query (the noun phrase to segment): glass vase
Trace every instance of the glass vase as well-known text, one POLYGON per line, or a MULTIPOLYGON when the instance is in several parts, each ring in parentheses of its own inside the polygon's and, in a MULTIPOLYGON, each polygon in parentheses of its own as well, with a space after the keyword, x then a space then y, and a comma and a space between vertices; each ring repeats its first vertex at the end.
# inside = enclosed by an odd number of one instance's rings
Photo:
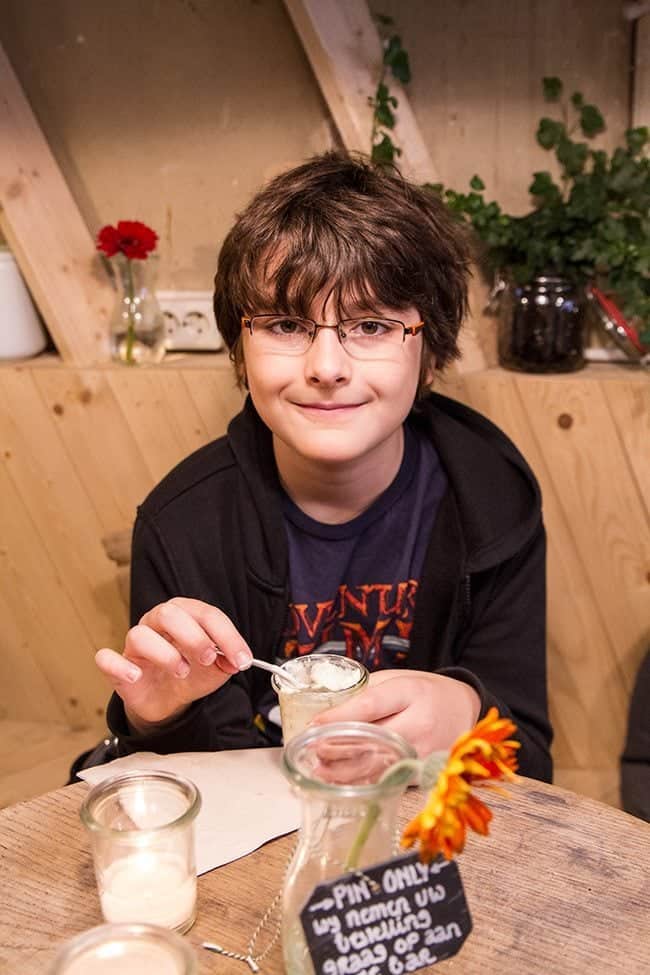
POLYGON ((129 365, 156 363, 162 360, 165 350, 165 321, 154 290, 158 261, 157 255, 151 254, 145 259, 128 259, 121 253, 113 256, 110 260, 118 293, 110 323, 111 353, 114 359, 129 365))
POLYGON ((576 285, 559 276, 539 276, 527 285, 508 283, 500 299, 498 352, 500 364, 508 369, 534 373, 560 373, 578 370, 585 365, 583 353, 584 312, 585 306, 584 297, 576 285))
POLYGON ((311 728, 291 740, 284 749, 283 760, 284 772, 302 803, 302 822, 297 847, 285 878, 282 907, 282 941, 286 975, 315 975, 300 920, 300 913, 317 885, 352 871, 388 860, 397 852, 397 818, 400 799, 412 775, 412 768, 405 767, 391 777, 389 782, 380 782, 383 773, 398 761, 415 758, 415 750, 401 737, 383 728, 356 722, 346 722, 311 728))

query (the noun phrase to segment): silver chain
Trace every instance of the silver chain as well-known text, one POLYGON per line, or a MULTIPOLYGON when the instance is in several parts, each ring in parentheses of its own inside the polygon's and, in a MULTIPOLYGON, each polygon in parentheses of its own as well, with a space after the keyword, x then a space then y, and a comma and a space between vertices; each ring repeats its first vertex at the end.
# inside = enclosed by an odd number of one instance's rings
POLYGON ((270 941, 258 955, 254 954, 256 941, 276 913, 281 902, 284 883, 299 842, 297 837, 293 847, 288 856, 282 879, 280 891, 276 894, 271 903, 253 932, 247 946, 247 954, 232 952, 215 943, 203 941, 202 946, 206 949, 241 962, 247 965, 254 974, 260 972, 259 965, 275 946, 281 933, 281 916, 276 922, 270 941))
POLYGON ((217 953, 221 955, 241 962, 247 964, 252 972, 259 972, 260 970, 254 959, 252 957, 229 951, 216 943, 208 942, 203 942, 202 945, 207 950, 217 953))
MULTIPOLYGON (((260 973, 259 963, 264 960, 276 944, 281 933, 281 916, 276 922, 270 941, 258 955, 254 953, 257 940, 277 912, 282 898, 282 891, 291 864, 299 843, 299 835, 288 857, 284 871, 280 890, 275 896, 252 934, 247 946, 247 954, 233 952, 213 942, 203 942, 201 946, 211 951, 246 964, 253 973, 260 973)), ((392 853, 397 856, 400 846, 401 828, 397 825, 394 832, 392 853)), ((366 875, 360 870, 355 870, 355 874, 362 879, 366 880, 373 891, 378 886, 374 880, 366 875)), ((327 818, 332 818, 346 814, 349 815, 349 809, 328 809, 327 818)), ((342 868, 345 863, 341 862, 342 868)))

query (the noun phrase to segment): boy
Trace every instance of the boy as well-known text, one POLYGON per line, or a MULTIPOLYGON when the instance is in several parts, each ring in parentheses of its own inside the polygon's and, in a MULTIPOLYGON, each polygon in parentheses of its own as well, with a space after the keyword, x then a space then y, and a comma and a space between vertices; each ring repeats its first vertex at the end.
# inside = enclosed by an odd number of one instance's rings
POLYGON ((137 749, 172 751, 250 747, 279 742, 268 675, 250 666, 251 653, 270 661, 325 648, 355 656, 372 671, 368 689, 317 719, 378 721, 410 740, 420 754, 446 748, 493 704, 518 724, 520 772, 548 781, 551 774, 545 664, 545 542, 538 485, 523 459, 500 431, 468 407, 427 391, 435 373, 458 355, 457 338, 467 302, 468 250, 461 229, 437 197, 402 180, 400 175, 339 153, 328 153, 274 179, 236 221, 222 248, 215 283, 215 314, 240 379, 251 393, 242 412, 230 424, 227 436, 202 448, 177 466, 140 506, 133 534, 131 620, 123 655, 103 648, 96 661, 116 689, 107 714, 121 754, 137 749))

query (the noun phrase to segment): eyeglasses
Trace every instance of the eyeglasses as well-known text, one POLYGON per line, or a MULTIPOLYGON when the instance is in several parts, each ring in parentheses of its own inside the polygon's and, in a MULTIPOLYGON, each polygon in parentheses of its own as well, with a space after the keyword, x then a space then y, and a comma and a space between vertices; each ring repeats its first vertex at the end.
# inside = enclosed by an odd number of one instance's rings
POLYGON ((301 355, 307 351, 320 329, 336 329, 338 339, 347 353, 355 359, 373 359, 390 358, 405 341, 407 335, 416 335, 424 326, 423 321, 409 326, 400 321, 366 316, 360 318, 346 319, 334 324, 321 324, 309 319, 288 315, 258 315, 251 317, 241 317, 242 328, 248 328, 256 346, 260 351, 290 355, 301 355))

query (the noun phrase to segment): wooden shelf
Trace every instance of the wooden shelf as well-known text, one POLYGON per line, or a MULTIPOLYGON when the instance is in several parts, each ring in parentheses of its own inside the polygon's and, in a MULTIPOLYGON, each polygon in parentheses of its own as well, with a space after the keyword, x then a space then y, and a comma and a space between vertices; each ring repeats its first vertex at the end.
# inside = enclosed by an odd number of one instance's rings
POLYGON ((114 371, 136 373, 146 372, 150 373, 180 368, 185 369, 233 369, 227 352, 205 353, 170 353, 160 364, 129 366, 111 361, 79 366, 65 361, 55 353, 48 352, 32 358, 16 359, 0 359, 0 369, 24 370, 57 369, 74 370, 80 373, 94 371, 114 371))
POLYGON ((538 381, 543 380, 553 383, 568 383, 585 380, 594 381, 606 381, 611 379, 645 383, 650 382, 650 372, 642 367, 633 363, 621 362, 590 362, 582 369, 574 372, 553 374, 531 373, 519 372, 496 367, 486 370, 486 374, 499 374, 507 376, 513 376, 524 381, 538 381))

